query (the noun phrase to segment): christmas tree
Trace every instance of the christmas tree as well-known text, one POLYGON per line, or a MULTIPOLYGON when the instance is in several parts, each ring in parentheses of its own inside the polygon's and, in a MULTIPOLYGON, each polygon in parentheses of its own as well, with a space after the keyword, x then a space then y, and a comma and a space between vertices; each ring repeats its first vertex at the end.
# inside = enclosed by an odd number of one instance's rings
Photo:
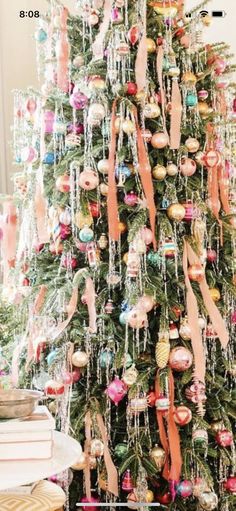
POLYGON ((125 502, 135 510, 137 503, 157 502, 174 510, 234 510, 236 483, 234 441, 236 363, 234 356, 236 278, 235 273, 236 236, 235 141, 235 85, 232 79, 231 53, 226 44, 204 45, 201 32, 212 20, 198 15, 205 2, 186 15, 183 0, 78 0, 76 17, 55 0, 51 0, 48 14, 41 18, 35 34, 39 73, 43 80, 41 91, 15 92, 14 140, 14 158, 19 170, 14 177, 15 190, 13 200, 6 196, 1 221, 3 269, 4 278, 1 315, 5 324, 1 331, 4 341, 1 357, 2 385, 30 386, 44 391, 49 408, 57 418, 58 427, 74 436, 83 446, 83 455, 71 469, 70 510, 76 509, 76 502, 99 502, 125 502), (9 378, 6 359, 12 363, 9 378))

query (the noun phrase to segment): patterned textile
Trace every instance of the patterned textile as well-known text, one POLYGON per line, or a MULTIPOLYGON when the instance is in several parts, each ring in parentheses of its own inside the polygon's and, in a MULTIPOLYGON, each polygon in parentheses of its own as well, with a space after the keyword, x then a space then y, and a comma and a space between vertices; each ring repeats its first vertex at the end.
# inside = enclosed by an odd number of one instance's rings
POLYGON ((41 481, 34 486, 34 487, 31 495, 23 495, 0 492, 0 511, 55 511, 62 507, 65 502, 65 494, 61 488, 54 484, 50 482, 46 481, 41 481))

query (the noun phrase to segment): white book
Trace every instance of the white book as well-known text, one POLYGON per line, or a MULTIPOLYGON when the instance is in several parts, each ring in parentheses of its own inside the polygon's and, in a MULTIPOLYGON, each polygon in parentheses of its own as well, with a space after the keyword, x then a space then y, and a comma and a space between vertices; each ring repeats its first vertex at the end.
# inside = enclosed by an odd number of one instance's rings
POLYGON ((18 419, 0 420, 0 433, 20 432, 33 431, 46 431, 55 429, 55 420, 51 414, 48 410, 46 406, 39 405, 34 411, 31 416, 23 418, 18 419))
POLYGON ((52 453, 53 441, 40 441, 38 442, 24 442, 8 443, 0 444, 0 461, 7 461, 34 460, 38 460, 49 459, 52 457, 52 453))
POLYGON ((0 446, 2 443, 21 442, 26 442, 31 441, 29 442, 42 441, 48 441, 52 440, 53 432, 52 430, 43 430, 41 431, 34 431, 6 432, 0 433, 0 446))

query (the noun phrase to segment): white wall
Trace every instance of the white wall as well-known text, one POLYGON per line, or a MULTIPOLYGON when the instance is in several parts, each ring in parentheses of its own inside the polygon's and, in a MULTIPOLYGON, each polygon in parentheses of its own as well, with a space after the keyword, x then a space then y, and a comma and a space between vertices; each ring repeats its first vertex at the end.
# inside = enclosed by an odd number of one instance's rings
MULTIPOLYGON (((13 97, 11 91, 14 89, 25 89, 29 86, 38 86, 36 68, 35 42, 33 37, 35 24, 34 19, 24 18, 19 17, 19 10, 39 10, 42 14, 47 9, 47 0, 0 0, 0 193, 10 192, 11 187, 10 176, 14 170, 11 161, 10 141, 11 137, 10 126, 12 122, 13 108, 13 97)), ((235 12, 235 0, 212 0, 206 9, 210 10, 215 9, 225 9, 227 14, 225 18, 219 19, 215 19, 210 27, 205 30, 205 38, 208 42, 221 41, 225 41, 231 45, 234 52, 236 53, 235 23, 236 19, 235 12)), ((187 9, 190 9, 198 4, 200 0, 186 0, 187 9)), ((71 10, 75 11, 75 0, 64 0, 64 4, 68 6, 71 10)))

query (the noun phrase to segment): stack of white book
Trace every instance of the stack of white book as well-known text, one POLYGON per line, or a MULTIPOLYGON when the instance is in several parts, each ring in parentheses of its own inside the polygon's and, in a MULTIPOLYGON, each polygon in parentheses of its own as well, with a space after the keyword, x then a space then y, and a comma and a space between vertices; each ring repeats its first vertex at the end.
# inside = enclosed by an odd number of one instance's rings
POLYGON ((0 461, 21 460, 38 460, 49 459, 52 457, 53 439, 53 432, 55 429, 55 421, 46 406, 38 406, 31 416, 21 419, 17 419, 0 421, 0 461))

